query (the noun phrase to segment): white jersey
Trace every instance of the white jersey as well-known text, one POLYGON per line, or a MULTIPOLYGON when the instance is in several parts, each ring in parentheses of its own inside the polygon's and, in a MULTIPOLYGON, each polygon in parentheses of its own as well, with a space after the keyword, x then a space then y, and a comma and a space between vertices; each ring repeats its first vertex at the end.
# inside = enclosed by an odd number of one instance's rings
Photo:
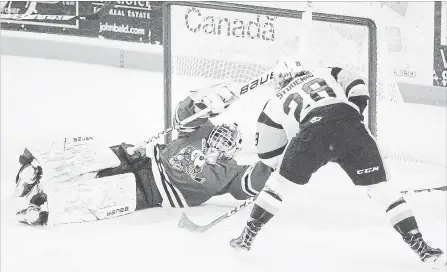
POLYGON ((295 136, 303 126, 344 117, 347 115, 352 115, 352 108, 360 115, 357 105, 349 101, 349 98, 356 96, 370 96, 364 81, 357 75, 351 72, 337 68, 323 68, 313 70, 301 76, 294 78, 290 83, 280 90, 276 92, 275 96, 268 101, 258 119, 257 132, 257 142, 258 156, 266 164, 274 168, 276 168, 280 158, 285 149, 289 139, 295 136), (336 114, 326 106, 341 104, 347 105, 350 110, 346 111, 341 114, 336 114))

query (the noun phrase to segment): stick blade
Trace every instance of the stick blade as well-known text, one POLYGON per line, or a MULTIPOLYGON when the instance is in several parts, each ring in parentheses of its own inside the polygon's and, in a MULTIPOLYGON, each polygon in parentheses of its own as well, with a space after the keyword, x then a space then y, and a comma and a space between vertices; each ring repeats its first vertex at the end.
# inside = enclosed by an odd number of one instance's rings
POLYGON ((200 226, 192 222, 187 216, 184 212, 183 212, 179 221, 178 226, 181 228, 183 228, 191 232, 202 233, 208 229, 206 226, 200 226))

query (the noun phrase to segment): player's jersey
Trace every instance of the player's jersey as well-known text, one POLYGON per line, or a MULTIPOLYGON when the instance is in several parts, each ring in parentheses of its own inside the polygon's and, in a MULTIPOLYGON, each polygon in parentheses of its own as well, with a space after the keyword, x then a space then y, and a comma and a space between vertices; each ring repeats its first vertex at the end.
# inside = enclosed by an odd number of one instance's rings
POLYGON ((281 156, 286 147, 288 140, 295 136, 299 131, 311 125, 350 118, 363 118, 357 106, 348 99, 357 96, 370 96, 364 81, 356 74, 340 68, 323 68, 312 70, 301 76, 295 78, 281 90, 277 91, 274 97, 268 101, 258 119, 257 130, 257 143, 258 155, 261 160, 268 165, 274 168, 278 165, 281 156))
MULTIPOLYGON (((234 159, 219 159, 216 164, 207 164, 204 160, 204 153, 207 137, 215 126, 206 118, 200 118, 179 129, 179 137, 165 146, 156 146, 154 152, 154 159, 152 163, 152 169, 159 169, 153 171, 156 182, 163 199, 163 204, 174 207, 180 207, 195 206, 205 202, 214 196, 227 193, 231 194, 237 199, 246 199, 257 194, 263 187, 271 172, 271 168, 260 162, 253 165, 238 165, 234 159)), ((177 107, 174 121, 178 122, 194 114, 194 102, 188 97, 177 107)))

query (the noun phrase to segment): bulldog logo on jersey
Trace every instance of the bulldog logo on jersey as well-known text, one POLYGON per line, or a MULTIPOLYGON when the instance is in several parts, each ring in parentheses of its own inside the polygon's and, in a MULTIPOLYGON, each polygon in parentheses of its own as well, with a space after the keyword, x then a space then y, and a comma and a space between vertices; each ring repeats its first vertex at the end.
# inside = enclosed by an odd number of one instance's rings
POLYGON ((202 172, 203 168, 206 163, 205 154, 200 150, 195 149, 193 146, 189 146, 180 150, 178 154, 174 156, 169 159, 169 164, 175 169, 179 171, 183 171, 191 177, 195 182, 202 183, 207 179, 197 176, 202 172))

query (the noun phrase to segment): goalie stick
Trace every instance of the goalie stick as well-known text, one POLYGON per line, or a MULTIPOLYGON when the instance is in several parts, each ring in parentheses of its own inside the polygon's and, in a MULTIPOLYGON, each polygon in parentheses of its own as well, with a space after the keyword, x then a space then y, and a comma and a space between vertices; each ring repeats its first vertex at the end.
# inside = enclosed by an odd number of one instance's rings
POLYGON ((81 20, 98 20, 104 17, 109 11, 117 3, 114 1, 108 1, 95 13, 83 15, 54 15, 32 14, 10 14, 0 13, 0 19, 21 20, 43 20, 58 21, 81 20))
MULTIPOLYGON (((179 221, 178 226, 187 230, 191 232, 202 233, 206 231, 222 221, 230 217, 239 211, 248 206, 256 200, 256 196, 248 199, 243 203, 232 210, 222 215, 216 219, 207 224, 203 225, 199 225, 191 221, 184 212, 183 212, 179 221)), ((410 190, 405 190, 400 192, 401 194, 416 193, 426 192, 439 191, 447 191, 447 186, 442 186, 440 187, 428 188, 424 189, 410 190)))
POLYGON ((143 148, 148 144, 166 134, 170 133, 174 130, 179 128, 205 115, 211 111, 211 109, 207 108, 204 109, 198 112, 183 120, 179 123, 162 131, 155 135, 151 137, 146 141, 133 147, 130 147, 126 150, 129 155, 134 155, 135 151, 141 148, 143 148))

